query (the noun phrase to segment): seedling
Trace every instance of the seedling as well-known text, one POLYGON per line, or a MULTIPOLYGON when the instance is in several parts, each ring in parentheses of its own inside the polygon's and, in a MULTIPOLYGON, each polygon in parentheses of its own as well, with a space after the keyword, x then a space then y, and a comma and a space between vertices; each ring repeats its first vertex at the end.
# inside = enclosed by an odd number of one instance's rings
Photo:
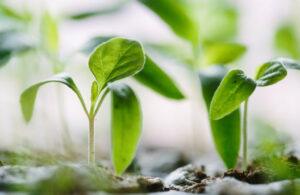
POLYGON ((63 84, 70 88, 77 96, 84 111, 87 117, 89 125, 89 134, 88 161, 90 165, 95 165, 95 133, 94 120, 107 94, 111 91, 112 103, 112 131, 111 135, 112 143, 112 159, 116 173, 119 174, 123 173, 129 165, 134 157, 141 132, 142 120, 142 115, 139 102, 134 92, 128 85, 122 84, 114 84, 115 81, 134 75, 143 69, 146 58, 142 47, 139 42, 122 38, 113 38, 97 47, 92 53, 89 59, 89 68, 95 79, 91 86, 90 107, 88 108, 80 92, 72 78, 65 73, 58 74, 49 79, 35 84, 25 90, 21 95, 20 100, 23 116, 28 123, 31 120, 35 101, 39 88, 45 84, 54 82, 63 84))
MULTIPOLYGON (((203 99, 204 99, 208 110, 212 98, 215 91, 228 70, 225 66, 240 58, 246 51, 246 47, 241 44, 232 42, 237 30, 237 11, 232 7, 226 3, 218 1, 182 1, 164 0, 157 1, 149 0, 138 0, 143 4, 159 16, 179 38, 185 40, 187 44, 177 45, 150 44, 150 48, 158 50, 160 54, 169 55, 172 59, 176 59, 190 70, 190 77, 194 79, 193 87, 196 94, 200 94, 199 77, 201 86, 203 99), (220 32, 220 26, 223 26, 220 32)), ((236 164, 240 146, 240 111, 237 110, 221 120, 216 121, 210 120, 210 126, 215 147, 227 168, 233 168, 236 164)), ((193 122, 198 121, 198 117, 195 111, 198 105, 192 105, 192 110, 193 122)), ((193 103, 199 101, 199 96, 191 97, 193 103)), ((193 125, 193 131, 196 133, 199 129, 193 125)), ((194 143, 194 148, 197 148, 198 137, 194 143)))
POLYGON ((243 148, 243 168, 246 169, 247 165, 247 123, 248 101, 250 97, 257 87, 263 87, 275 84, 285 78, 287 74, 287 68, 296 69, 300 69, 300 64, 292 60, 280 58, 271 61, 264 64, 259 67, 254 79, 247 77, 243 71, 238 69, 228 72, 215 92, 211 102, 210 109, 210 119, 216 121, 221 120, 225 117, 239 109, 240 105, 244 102, 243 119, 242 126, 243 148))

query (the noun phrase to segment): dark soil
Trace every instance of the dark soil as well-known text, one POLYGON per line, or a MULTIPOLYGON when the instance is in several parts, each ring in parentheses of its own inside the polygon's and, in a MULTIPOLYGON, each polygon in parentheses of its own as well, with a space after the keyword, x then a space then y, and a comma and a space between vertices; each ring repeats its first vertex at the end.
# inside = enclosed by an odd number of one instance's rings
POLYGON ((225 172, 223 177, 232 177, 238 180, 252 184, 260 184, 269 183, 267 182, 271 180, 270 179, 267 173, 260 169, 257 169, 250 167, 245 171, 243 171, 236 169, 232 169, 225 172))

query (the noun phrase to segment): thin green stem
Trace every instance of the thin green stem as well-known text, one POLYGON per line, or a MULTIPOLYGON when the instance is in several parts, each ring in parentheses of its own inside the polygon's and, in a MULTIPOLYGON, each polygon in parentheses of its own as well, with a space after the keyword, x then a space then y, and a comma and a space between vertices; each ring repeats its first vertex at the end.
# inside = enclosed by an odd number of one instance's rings
POLYGON ((95 163, 95 134, 94 121, 94 117, 92 116, 90 117, 89 118, 89 140, 88 157, 88 164, 90 165, 94 165, 95 163))
POLYGON ((95 117, 101 105, 109 91, 109 89, 106 89, 101 96, 100 94, 97 99, 100 98, 99 101, 92 101, 88 115, 89 121, 89 140, 88 157, 88 161, 89 165, 94 165, 95 163, 95 129, 94 125, 95 117))
POLYGON ((247 168, 247 120, 248 104, 248 99, 247 99, 244 104, 243 117, 243 125, 242 129, 243 139, 243 161, 242 166, 245 171, 247 168))

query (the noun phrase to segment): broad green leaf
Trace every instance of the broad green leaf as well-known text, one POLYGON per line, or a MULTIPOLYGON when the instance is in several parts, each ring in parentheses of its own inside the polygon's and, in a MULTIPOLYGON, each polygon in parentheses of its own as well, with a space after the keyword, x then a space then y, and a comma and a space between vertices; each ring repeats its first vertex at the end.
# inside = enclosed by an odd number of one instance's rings
MULTIPOLYGON (((230 114, 223 118, 219 120, 210 120, 210 125, 212 134, 214 141, 215 147, 227 168, 234 168, 236 164, 238 157, 240 146, 240 131, 241 133, 240 126, 241 126, 240 121, 240 113, 239 108, 230 114)), ((214 94, 220 83, 227 72, 227 68, 220 66, 212 66, 207 69, 200 72, 200 77, 202 92, 208 111, 209 107, 214 94)))
POLYGON ((57 22, 49 13, 45 13, 42 18, 41 27, 42 38, 42 42, 44 49, 51 54, 57 54, 59 49, 59 37, 58 26, 57 22))
POLYGON ((33 113, 34 106, 37 94, 39 88, 45 84, 53 82, 60 83, 64 84, 75 92, 79 99, 80 99, 81 103, 83 103, 81 94, 80 93, 76 85, 71 77, 64 73, 63 73, 53 76, 53 77, 43 81, 35 84, 23 91, 20 98, 20 102, 23 116, 27 123, 31 120, 33 113))
POLYGON ((199 31, 197 23, 195 22, 193 17, 191 16, 190 11, 183 1, 179 0, 176 1, 172 0, 138 0, 145 5, 158 15, 163 21, 169 25, 169 26, 174 32, 176 34, 182 38, 187 40, 189 41, 194 45, 198 45, 199 41, 199 31))
POLYGON ((246 47, 243 45, 236 43, 225 43, 213 42, 215 43, 205 44, 204 47, 204 63, 205 65, 218 64, 227 64, 241 57, 246 51, 246 47))
POLYGON ((210 118, 213 120, 217 120, 221 119, 231 113, 235 110, 239 108, 240 104, 249 98, 249 97, 254 91, 256 87, 255 81, 247 77, 242 70, 233 70, 226 74, 220 85, 216 91, 211 102, 210 109, 210 118))
POLYGON ((288 55, 291 57, 298 59, 300 58, 300 41, 298 37, 297 36, 297 32, 294 26, 290 25, 291 24, 288 24, 281 26, 277 31, 275 35, 275 41, 274 39, 275 45, 275 46, 278 50, 279 51, 286 55, 288 55))
POLYGON ((148 56, 147 55, 145 65, 142 71, 141 71, 133 77, 143 84, 147 86, 162 95, 169 98, 178 100, 184 98, 183 94, 172 79, 148 56))
POLYGON ((94 49, 99 45, 115 37, 116 36, 98 36, 94 37, 85 44, 82 49, 82 52, 89 54, 89 53, 93 52, 94 49))
POLYGON ((256 80, 257 86, 268 86, 276 83, 285 78, 287 74, 287 71, 283 63, 280 61, 274 60, 276 61, 271 61, 266 63, 259 67, 259 68, 256 75, 256 80))
POLYGON ((129 86, 123 84, 121 85, 110 85, 109 87, 112 93, 112 133, 111 137, 112 141, 112 158, 115 171, 118 175, 122 174, 130 164, 134 158, 137 148, 142 128, 142 114, 139 102, 134 92, 129 86))
POLYGON ((112 82, 126 77, 131 76, 137 73, 143 69, 145 61, 145 57, 143 49, 140 43, 136 41, 120 38, 114 38, 97 47, 94 51, 90 57, 89 62, 89 67, 91 71, 96 79, 98 83, 100 91, 108 82, 112 82))

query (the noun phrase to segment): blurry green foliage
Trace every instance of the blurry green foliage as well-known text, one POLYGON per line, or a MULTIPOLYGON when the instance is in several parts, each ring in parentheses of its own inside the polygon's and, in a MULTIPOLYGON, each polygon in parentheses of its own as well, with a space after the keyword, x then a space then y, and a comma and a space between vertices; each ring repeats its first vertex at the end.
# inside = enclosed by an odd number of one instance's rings
POLYGON ((283 54, 293 58, 298 59, 300 58, 300 42, 298 33, 295 27, 291 24, 286 24, 281 26, 277 29, 274 39, 275 48, 280 52, 283 54))
POLYGON ((92 17, 102 16, 103 15, 112 14, 117 12, 121 10, 130 2, 132 2, 129 0, 121 0, 106 8, 96 9, 88 11, 85 11, 68 16, 68 18, 72 19, 73 20, 83 20, 88 19, 92 17))
POLYGON ((9 6, 3 3, 5 2, 1 1, 0 2, 0 17, 4 17, 8 19, 15 20, 21 22, 29 22, 32 18, 31 13, 27 11, 22 11, 24 12, 17 11, 9 6))
POLYGON ((246 51, 246 47, 244 45, 236 43, 229 43, 221 42, 223 43, 216 42, 212 42, 214 43, 208 43, 204 44, 203 64, 208 65, 223 64, 227 64, 237 59, 243 55, 246 51))
POLYGON ((41 40, 42 45, 46 52, 47 52, 51 55, 57 54, 59 51, 59 34, 57 21, 48 13, 44 13, 42 17, 41 26, 41 30, 42 42, 41 40))
POLYGON ((268 174, 270 182, 275 181, 289 179, 295 179, 300 177, 300 164, 299 159, 291 154, 287 153, 289 148, 291 147, 292 140, 288 135, 277 131, 274 127, 267 123, 256 119, 255 125, 256 123, 254 134, 253 145, 252 152, 253 166, 260 167, 268 174))
POLYGON ((23 36, 19 32, 12 30, 7 30, 3 31, 0 31, 0 67, 4 66, 14 55, 22 53, 30 50, 32 47, 27 41, 23 39, 25 37, 23 36))
POLYGON ((191 44, 197 46, 199 43, 199 31, 198 26, 196 22, 193 17, 190 16, 190 13, 185 1, 181 0, 179 0, 175 2, 172 0, 138 0, 145 5, 153 11, 165 22, 169 25, 169 26, 178 36, 191 42, 191 44))

